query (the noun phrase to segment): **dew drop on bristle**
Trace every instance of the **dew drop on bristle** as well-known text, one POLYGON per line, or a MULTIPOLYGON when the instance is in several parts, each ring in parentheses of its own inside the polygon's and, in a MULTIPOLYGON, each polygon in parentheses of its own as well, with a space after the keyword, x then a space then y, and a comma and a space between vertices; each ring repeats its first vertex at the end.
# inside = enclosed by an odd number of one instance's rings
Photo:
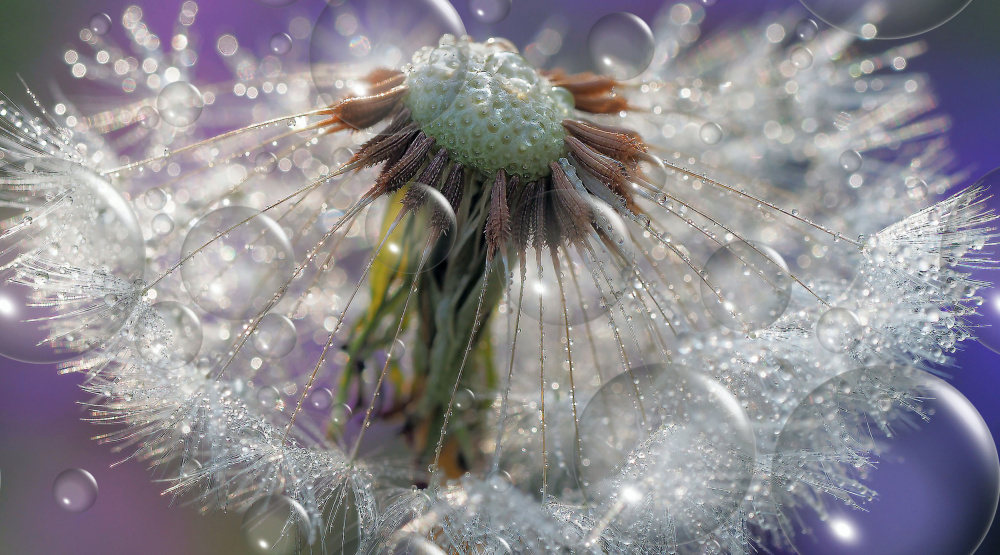
POLYGON ((72 468, 64 471, 57 476, 53 482, 52 491, 55 501, 59 507, 69 512, 82 512, 88 510, 96 502, 98 493, 98 483, 92 474, 85 470, 77 468, 72 468))
POLYGON ((705 280, 701 282, 702 301, 713 318, 724 326, 737 331, 743 331, 745 327, 751 331, 763 329, 774 323, 784 312, 790 300, 792 280, 785 262, 776 251, 760 243, 749 244, 741 240, 726 245, 716 250, 703 267, 705 280))
POLYGON ((483 23, 490 24, 498 23, 506 18, 511 10, 512 4, 511 0, 468 0, 468 8, 474 19, 483 23))
POLYGON ((803 19, 796 24, 795 30, 796 34, 801 41, 810 41, 814 39, 818 36, 819 31, 817 23, 811 19, 803 19))
POLYGON ((820 19, 829 24, 842 30, 863 38, 895 39, 909 37, 923 33, 942 25, 963 10, 972 0, 882 0, 875 2, 868 0, 800 0, 802 4, 820 19), (871 33, 867 28, 874 28, 875 33, 871 33))
POLYGON ((818 342, 827 350, 833 352, 844 352, 853 349, 860 343, 863 332, 863 326, 855 313, 847 309, 836 307, 828 310, 821 315, 815 326, 815 332, 818 342))
POLYGON ((603 16, 593 25, 588 35, 587 43, 592 63, 597 72, 621 80, 630 79, 636 77, 645 71, 652 61, 655 45, 652 32, 647 23, 636 15, 624 12, 618 12, 603 16))
POLYGON ((159 188, 153 188, 146 191, 143 195, 144 204, 151 210, 162 210, 165 206, 168 200, 166 192, 159 188))
POLYGON ((178 81, 165 85, 156 98, 156 109, 164 122, 175 127, 184 127, 195 123, 201 115, 204 107, 204 100, 199 90, 193 85, 186 82, 178 81))
POLYGON ((242 531, 245 542, 253 553, 263 555, 291 555, 298 552, 299 547, 305 544, 307 535, 306 528, 310 520, 304 508, 297 502, 285 496, 272 496, 259 499, 244 513, 242 531))
POLYGON ((136 121, 143 127, 148 129, 156 127, 160 121, 160 116, 156 109, 150 106, 142 106, 137 112, 136 121))
POLYGON ((924 371, 902 367, 876 366, 856 369, 834 377, 809 393, 791 414, 779 435, 773 465, 773 496, 782 517, 778 521, 797 552, 821 555, 940 553, 972 554, 989 530, 1000 496, 1000 461, 989 429, 974 405, 950 384, 924 371), (861 461, 834 459, 833 454, 847 451, 865 458, 861 461), (821 515, 813 504, 817 494, 825 498, 821 515), (858 507, 850 506, 836 496, 849 497, 858 507), (816 490, 825 486, 833 495, 816 490))
POLYGON ((174 222, 172 217, 165 213, 161 213, 153 216, 151 223, 151 228, 154 233, 159 236, 165 236, 172 232, 174 228, 174 222))
POLYGON ((715 145, 721 141, 723 134, 721 126, 714 122, 707 122, 700 127, 699 136, 703 143, 710 145, 715 145))
POLYGON ((182 256, 186 256, 207 243, 212 242, 181 266, 182 282, 195 304, 214 315, 231 320, 241 320, 259 314, 292 276, 295 265, 291 243, 282 228, 268 216, 248 207, 232 206, 218 209, 202 217, 189 232, 182 246, 182 256))
POLYGON ((272 53, 276 55, 283 55, 288 53, 292 47, 292 38, 286 33, 274 33, 269 40, 269 48, 272 53))
POLYGON ((852 173, 860 170, 863 164, 863 159, 860 153, 854 150, 845 150, 840 154, 838 161, 840 166, 844 171, 852 173))
POLYGON ((579 453, 575 464, 585 493, 597 506, 598 514, 612 514, 615 526, 633 541, 656 538, 674 528, 678 543, 696 541, 708 534, 740 508, 751 481, 755 454, 753 429, 739 402, 724 386, 706 376, 677 366, 652 365, 630 369, 605 383, 584 409, 579 420, 579 453), (611 508, 619 500, 625 504, 619 515, 611 508))
POLYGON ((144 319, 136 326, 136 346, 141 357, 152 365, 167 369, 178 368, 194 360, 201 348, 203 337, 202 325, 197 315, 187 306, 174 301, 162 301, 151 306, 156 317, 144 319))
POLYGON ((319 411, 325 411, 331 408, 333 404, 333 393, 328 388, 317 388, 309 393, 308 400, 308 406, 314 410, 319 411))
POLYGON ((105 35, 111 30, 112 22, 110 16, 105 13, 97 13, 92 15, 89 21, 89 29, 94 33, 98 35, 105 35))
POLYGON ((297 343, 297 338, 295 324, 286 316, 276 313, 268 313, 260 319, 257 327, 252 334, 252 343, 259 354, 264 358, 273 360, 282 358, 290 353, 297 343))
POLYGON ((798 46, 793 48, 789 54, 789 60, 796 69, 806 69, 812 64, 813 60, 812 54, 806 47, 798 46))
POLYGON ((447 33, 459 38, 467 33, 457 10, 446 0, 347 0, 327 4, 317 18, 310 39, 309 59, 314 83, 319 91, 333 100, 344 97, 347 91, 337 87, 339 76, 345 74, 363 74, 375 67, 399 67, 410 62, 414 53, 422 47, 436 45, 441 37, 447 33))

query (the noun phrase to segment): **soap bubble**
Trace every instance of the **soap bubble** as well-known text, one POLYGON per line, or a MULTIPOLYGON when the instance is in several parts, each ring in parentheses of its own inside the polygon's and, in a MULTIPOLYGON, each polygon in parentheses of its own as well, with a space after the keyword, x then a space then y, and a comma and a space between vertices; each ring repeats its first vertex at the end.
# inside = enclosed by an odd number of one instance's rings
POLYGON ((150 106, 141 106, 137 112, 136 120, 143 128, 151 128, 156 127, 160 120, 159 114, 156 109, 150 106))
POLYGON ((296 345, 297 339, 295 324, 287 317, 281 314, 269 313, 261 318, 252 334, 252 342, 256 350, 262 357, 272 360, 279 359, 289 354, 296 345))
POLYGON ((399 273, 410 274, 435 268, 447 258, 455 243, 457 232, 457 220, 453 210, 445 197, 436 189, 412 181, 406 189, 399 192, 396 197, 378 201, 369 209, 365 224, 366 241, 373 249, 381 247, 375 258, 377 262, 399 273), (402 217, 391 234, 386 235, 402 206, 400 200, 422 196, 422 202, 415 208, 408 210, 402 217), (421 259, 428 248, 424 262, 421 268, 421 259), (434 239, 429 243, 428 238, 434 239))
POLYGON ((850 173, 857 172, 862 167, 863 161, 861 154, 854 150, 846 150, 841 153, 838 161, 842 169, 850 173))
POLYGON ((259 314, 292 276, 295 266, 291 244, 281 227, 268 216, 248 207, 232 206, 218 209, 204 216, 190 230, 182 245, 182 256, 187 256, 208 243, 206 247, 181 266, 181 273, 185 289, 198 306, 215 315, 232 320, 245 319, 259 314))
POLYGON ((707 122, 700 127, 699 136, 703 143, 710 145, 718 144, 721 141, 723 134, 722 128, 717 123, 711 122, 707 122))
POLYGON ((253 553, 264 555, 292 555, 307 543, 309 518, 304 508, 296 501, 284 496, 272 496, 259 499, 244 513, 242 531, 246 543, 253 553))
POLYGON ((143 195, 145 206, 151 210, 162 210, 165 206, 168 200, 166 192, 159 188, 153 188, 146 191, 143 195))
POLYGON ((856 369, 837 376, 815 389, 793 412, 779 436, 772 489, 783 530, 799 553, 830 554, 877 553, 887 555, 922 553, 973 554, 990 527, 1000 494, 1000 462, 989 429, 971 402, 943 380, 911 367, 876 366, 856 369), (832 493, 817 492, 818 484, 832 493))
POLYGON ((813 60, 812 54, 806 47, 798 46, 793 48, 789 54, 789 59, 794 67, 798 69, 806 69, 812 64, 813 60))
POLYGON ((802 4, 823 21, 842 30, 864 38, 892 39, 909 37, 926 32, 943 24, 963 10, 972 0, 855 0, 801 0, 802 4))
POLYGON ((276 33, 269 38, 269 47, 272 53, 279 55, 287 54, 292 49, 292 41, 290 36, 286 33, 276 33))
POLYGON ((82 512, 88 510, 96 501, 98 493, 98 485, 93 475, 84 469, 72 468, 64 471, 57 476, 53 483, 52 489, 54 498, 59 507, 70 512, 82 512))
POLYGON ((136 343, 140 356, 149 363, 165 369, 178 368, 194 360, 200 350, 203 340, 203 333, 200 319, 189 307, 174 301, 162 301, 151 306, 156 316, 144 319, 136 326, 136 343))
POLYGON ((192 84, 180 81, 176 81, 163 87, 156 99, 156 110, 164 122, 176 127, 184 127, 195 123, 201 115, 204 107, 204 100, 199 90, 192 84))
POLYGON ((110 16, 104 13, 97 13, 92 15, 89 21, 89 27, 92 32, 98 35, 105 35, 111 30, 112 22, 110 16))
POLYGON ((704 280, 701 284, 702 301, 714 319, 728 328, 738 331, 748 330, 753 331, 765 328, 774 323, 784 312, 790 300, 792 280, 782 257, 772 249, 760 243, 751 243, 736 241, 719 248, 704 265, 704 280))
POLYGON ((738 510, 749 487, 753 472, 755 449, 753 429, 739 402, 721 384, 687 369, 669 365, 651 365, 624 372, 606 383, 586 406, 579 419, 579 451, 577 469, 584 492, 612 521, 618 530, 638 541, 643 537, 662 538, 673 530, 678 544, 696 541, 708 535, 738 510))
POLYGON ((803 19, 796 24, 795 31, 800 40, 805 41, 811 41, 818 36, 818 26, 814 20, 810 19, 803 19))
POLYGON ((828 310, 821 315, 815 325, 815 332, 818 342, 826 349, 833 352, 845 352, 853 349, 860 343, 863 332, 863 326, 855 313, 847 309, 835 307, 828 310))
POLYGON ((468 7, 469 11, 476 20, 483 23, 492 24, 500 22, 508 16, 512 6, 511 0, 468 0, 468 7))
POLYGON ((621 80, 630 79, 638 76, 648 68, 652 60, 655 44, 652 32, 647 24, 636 15, 624 12, 617 12, 606 15, 597 21, 590 30, 587 41, 588 48, 593 65, 599 73, 621 80))

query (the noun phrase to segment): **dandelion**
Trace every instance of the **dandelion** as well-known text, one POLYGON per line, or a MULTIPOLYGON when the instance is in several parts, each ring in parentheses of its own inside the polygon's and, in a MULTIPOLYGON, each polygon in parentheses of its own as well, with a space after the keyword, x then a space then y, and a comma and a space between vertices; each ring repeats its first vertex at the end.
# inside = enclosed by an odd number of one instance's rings
POLYGON ((929 418, 926 381, 962 340, 973 339, 979 281, 969 274, 996 264, 983 250, 995 242, 983 186, 951 192, 967 176, 947 170, 946 117, 929 114, 936 104, 923 78, 898 71, 925 48, 917 41, 874 56, 856 52, 847 33, 785 19, 698 40, 701 5, 665 5, 651 30, 636 16, 603 18, 591 33, 594 62, 625 73, 575 73, 539 66, 558 51, 559 30, 546 27, 524 53, 504 38, 470 39, 450 5, 429 1, 329 4, 311 30, 311 65, 296 64, 297 38, 276 34, 260 59, 228 34, 213 42, 233 73, 231 81, 198 81, 193 34, 198 7, 185 2, 170 40, 151 34, 137 5, 124 11, 124 36, 149 57, 132 59, 105 29, 81 32, 86 49, 66 51, 74 76, 123 89, 109 110, 59 104, 53 113, 0 100, 0 207, 21 211, 0 226, 4 291, 20 340, 0 340, 0 353, 27 361, 61 361, 65 372, 85 372, 91 420, 114 427, 99 438, 153 467, 169 493, 209 509, 242 510, 248 546, 261 552, 745 552, 760 544, 797 545, 795 522, 834 504, 860 506, 874 499, 867 475, 899 424, 929 418), (619 50, 622 26, 648 49, 619 50), (876 442, 861 423, 885 433, 876 442))

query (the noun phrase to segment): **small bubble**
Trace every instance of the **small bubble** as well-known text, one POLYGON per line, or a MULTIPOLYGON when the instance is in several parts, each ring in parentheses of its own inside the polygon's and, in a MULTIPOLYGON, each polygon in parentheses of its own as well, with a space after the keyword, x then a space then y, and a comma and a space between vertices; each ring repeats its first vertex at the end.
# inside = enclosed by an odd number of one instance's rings
POLYGON ((512 4, 511 0, 468 0, 468 8, 473 17, 478 21, 489 24, 498 23, 507 17, 511 9, 512 4))
POLYGON ((282 358, 290 353, 297 343, 297 335, 294 323, 286 316, 276 313, 268 313, 262 317, 252 335, 252 342, 256 350, 265 358, 273 360, 282 358))
POLYGON ((277 158, 273 153, 265 151, 257 154, 254 161, 256 170, 261 173, 268 174, 273 172, 277 167, 277 158))
POLYGON ((281 399, 280 392, 273 386, 266 386, 258 389, 256 396, 258 403, 262 406, 268 408, 277 408, 281 403, 281 399))
POLYGON ((844 150, 839 157, 839 163, 842 169, 848 172, 853 173, 858 171, 862 167, 863 161, 861 154, 854 150, 844 150))
POLYGON ((162 210, 168 201, 168 196, 161 188, 154 188, 144 192, 143 199, 146 207, 152 210, 162 210))
POLYGON ((274 33, 269 40, 269 47, 272 53, 279 55, 287 54, 292 49, 292 38, 286 33, 274 33))
POLYGON ((153 216, 151 223, 151 228, 154 233, 159 236, 165 236, 174 230, 174 220, 167 214, 161 213, 153 216))
POLYGON ((704 144, 715 145, 721 141, 723 134, 722 128, 717 123, 709 122, 701 126, 699 133, 700 138, 704 144))
POLYGON ((599 73, 621 80, 634 78, 646 70, 652 61, 655 45, 652 32, 647 24, 638 16, 623 12, 617 12, 605 16, 598 20, 590 30, 587 41, 592 63, 599 73))
POLYGON ((460 388, 455 394, 453 401, 454 410, 464 411, 474 407, 476 400, 475 394, 471 390, 464 388, 460 388))
POLYGON ((812 64, 813 60, 812 53, 805 47, 798 46, 792 49, 789 55, 789 59, 795 68, 800 69, 806 69, 812 64))
POLYGON ((338 403, 331 408, 330 415, 331 422, 336 426, 345 426, 352 416, 352 409, 347 405, 343 403, 338 403))
POLYGON ((847 309, 834 307, 828 310, 821 315, 815 326, 815 332, 818 342, 827 350, 833 352, 844 352, 853 349, 860 343, 863 332, 863 326, 855 313, 847 309))
POLYGON ((157 367, 167 369, 178 368, 195 359, 203 343, 203 332, 200 318, 188 307, 175 301, 162 301, 151 306, 153 313, 140 321, 136 328, 136 345, 141 358, 157 367))
POLYGON ((253 553, 272 555, 290 555, 299 552, 298 546, 303 543, 307 534, 305 529, 309 518, 304 508, 297 502, 285 496, 273 496, 259 499, 247 510, 243 517, 242 530, 245 541, 253 553))
POLYGON ((159 123, 160 117, 156 109, 150 106, 142 106, 137 113, 136 121, 144 128, 153 128, 159 123))
POLYGON ((72 468, 64 471, 57 476, 53 483, 53 495, 56 502, 62 509, 71 512, 83 512, 90 508, 96 501, 98 493, 98 484, 92 474, 85 470, 77 468, 72 468))
POLYGON ((112 26, 112 21, 109 15, 102 13, 97 13, 92 15, 89 21, 89 29, 94 33, 98 35, 104 35, 108 33, 112 26))
POLYGON ((503 492, 509 490, 512 485, 512 480, 510 474, 502 470, 497 470, 489 473, 486 480, 492 490, 499 492, 503 492))
POLYGON ((329 409, 333 406, 333 394, 328 388, 317 388, 310 393, 308 399, 310 407, 321 412, 329 409))
POLYGON ((192 84, 181 81, 176 81, 165 86, 160 92, 156 100, 156 108, 164 122, 176 127, 184 127, 195 123, 202 113, 204 106, 204 100, 199 90, 192 84))
POLYGON ((817 23, 811 19, 804 19, 799 21, 795 28, 796 35, 803 41, 810 41, 817 37, 819 32, 817 23))

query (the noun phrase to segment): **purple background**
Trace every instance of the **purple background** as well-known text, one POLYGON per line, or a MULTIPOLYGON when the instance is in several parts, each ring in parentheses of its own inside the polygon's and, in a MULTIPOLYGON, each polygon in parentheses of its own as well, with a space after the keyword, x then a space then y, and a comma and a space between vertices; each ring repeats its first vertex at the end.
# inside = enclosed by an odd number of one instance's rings
MULTIPOLYGON (((80 421, 82 394, 77 388, 78 377, 57 375, 53 367, 0 360, 0 553, 62 554, 139 553, 150 555, 244 553, 237 514, 201 516, 194 508, 173 507, 143 464, 131 461, 110 469, 110 465, 125 456, 88 439, 104 430, 80 421), (62 512, 52 500, 51 481, 60 471, 79 466, 93 473, 101 487, 97 504, 84 514, 62 512)), ((912 61, 908 69, 930 73, 942 109, 954 118, 951 140, 961 167, 971 167, 976 177, 1000 165, 1000 63, 1000 39, 996 32, 1000 6, 989 0, 977 0, 949 23, 920 37, 930 44, 929 53, 912 61)), ((120 0, 5 2, 0 18, 0 89, 19 99, 21 87, 14 74, 19 73, 37 89, 45 89, 54 76, 64 77, 69 73, 59 54, 69 44, 80 46, 76 35, 94 12, 108 12, 120 32, 120 14, 127 3, 120 0)), ((270 9, 249 0, 204 0, 195 27, 202 36, 200 71, 211 73, 223 67, 214 52, 214 38, 223 32, 235 33, 243 47, 263 49, 270 34, 284 30, 293 13, 313 17, 324 4, 318 0, 301 0, 288 8, 270 9)), ((514 0, 514 11, 492 31, 521 43, 537 29, 546 13, 565 13, 572 30, 567 44, 581 44, 591 23, 608 12, 626 10, 649 20, 661 2, 636 0, 514 0)), ((1000 407, 995 401, 1000 390, 999 356, 975 343, 965 343, 952 383, 976 405, 996 437, 1000 437, 1000 407)), ((742 21, 753 21, 767 10, 779 10, 799 5, 795 0, 721 0, 707 9, 708 29, 733 26, 742 21)), ((181 0, 166 0, 142 4, 147 24, 167 43, 181 0)), ((978 552, 982 555, 1000 552, 1000 527, 996 527, 978 552)), ((470 23, 464 0, 454 0, 471 33, 482 39, 490 30, 470 23)), ((886 41, 874 47, 887 47, 902 41, 886 41)), ((948 514, 942 511, 941 523, 948 526, 948 514)), ((905 527, 906 515, 901 511, 900 524, 905 527)))

